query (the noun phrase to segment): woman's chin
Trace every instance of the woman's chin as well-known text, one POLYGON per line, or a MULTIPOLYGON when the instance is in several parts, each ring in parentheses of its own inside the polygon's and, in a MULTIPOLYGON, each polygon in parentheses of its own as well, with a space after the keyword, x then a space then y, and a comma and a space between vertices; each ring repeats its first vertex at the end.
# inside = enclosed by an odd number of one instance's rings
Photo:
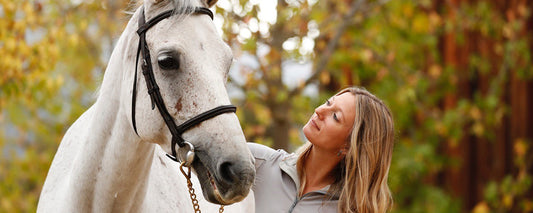
POLYGON ((302 129, 302 131, 305 137, 309 140, 311 135, 312 128, 310 124, 308 122, 302 129))

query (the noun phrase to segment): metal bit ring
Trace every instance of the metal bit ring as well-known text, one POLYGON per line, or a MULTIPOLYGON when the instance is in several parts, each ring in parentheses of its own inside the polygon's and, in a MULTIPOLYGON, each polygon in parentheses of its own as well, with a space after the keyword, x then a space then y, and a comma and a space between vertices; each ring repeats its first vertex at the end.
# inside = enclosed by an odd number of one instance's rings
POLYGON ((179 148, 178 151, 178 156, 180 161, 184 163, 185 166, 189 167, 192 163, 195 157, 195 151, 194 146, 190 143, 186 141, 184 142, 185 146, 179 148))

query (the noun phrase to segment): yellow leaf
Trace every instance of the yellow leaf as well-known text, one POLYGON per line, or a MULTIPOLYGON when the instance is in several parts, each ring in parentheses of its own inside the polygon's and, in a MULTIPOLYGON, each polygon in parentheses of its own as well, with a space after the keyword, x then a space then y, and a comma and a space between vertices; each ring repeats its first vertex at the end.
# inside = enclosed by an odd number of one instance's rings
POLYGON ((14 52, 17 44, 16 45, 16 41, 15 38, 8 38, 8 39, 4 41, 5 47, 7 52, 9 53, 14 52))
POLYGON ((57 45, 51 45, 49 49, 50 53, 50 57, 55 59, 56 58, 59 56, 59 49, 57 45))
POLYGON ((12 33, 15 34, 19 34, 19 33, 21 34, 25 32, 26 26, 26 20, 22 19, 21 20, 15 21, 14 26, 13 24, 13 29, 12 33))
POLYGON ((63 85, 64 81, 63 75, 62 77, 61 75, 57 77, 56 80, 56 86, 59 87, 62 85, 63 85))
POLYGON ((484 127, 482 123, 481 122, 477 122, 473 125, 472 129, 475 135, 480 136, 482 136, 484 133, 484 127))
POLYGON ((77 46, 79 42, 79 40, 78 36, 77 36, 73 34, 69 36, 69 41, 70 45, 75 46, 77 46))
POLYGON ((12 1, 7 1, 9 2, 5 2, 3 5, 5 9, 5 10, 10 12, 15 10, 16 8, 15 2, 14 4, 12 1))
POLYGON ((0 204, 2 204, 2 207, 5 209, 3 210, 13 209, 13 205, 12 207, 10 200, 9 202, 9 199, 8 199, 4 197, 4 198, 1 199, 0 204))
POLYGON ((508 208, 512 207, 513 203, 513 199, 512 195, 507 194, 503 196, 503 205, 508 208))
POLYGON ((442 72, 442 68, 438 65, 436 64, 434 64, 430 66, 429 71, 429 76, 434 79, 436 79, 440 76, 442 72))
POLYGON ((429 14, 429 21, 432 28, 434 28, 440 25, 442 20, 438 13, 437 13, 433 11, 429 14))
POLYGON ((514 34, 515 34, 513 30, 511 25, 509 24, 505 24, 507 25, 504 25, 502 29, 502 34, 503 32, 504 37, 509 38, 514 38, 514 34))
POLYGON ((414 17, 414 18, 412 26, 414 32, 418 32, 425 33, 429 32, 429 26, 430 24, 428 19, 426 15, 418 15, 414 17))
POLYGON ((520 15, 526 17, 524 16, 528 16, 528 12, 529 14, 527 6, 524 4, 520 4, 518 7, 518 12, 520 15))
POLYGON ((436 132, 440 135, 444 136, 445 135, 448 133, 448 128, 447 130, 446 124, 445 126, 442 122, 438 122, 437 124, 436 122, 435 128, 436 132))
POLYGON ((37 18, 34 13, 28 13, 30 14, 26 14, 26 17, 27 23, 30 27, 34 28, 35 24, 36 26, 37 18))
POLYGON ((28 2, 24 2, 22 7, 25 14, 27 15, 33 13, 33 9, 32 5, 28 2))
POLYGON ((533 210, 533 201, 526 201, 528 200, 524 201, 524 211, 527 212, 532 212, 533 210))
POLYGON ((472 213, 489 213, 490 211, 490 207, 486 204, 488 203, 482 202, 479 203, 473 208, 472 213))
POLYGON ((364 50, 360 52, 361 57, 363 61, 367 62, 371 60, 373 56, 373 54, 371 50, 369 49, 364 49, 364 50))
POLYGON ((79 25, 80 27, 79 26, 80 31, 85 31, 88 26, 88 24, 87 20, 81 20, 79 25))
POLYGON ((330 80, 331 80, 329 74, 326 72, 322 72, 320 75, 320 82, 326 85, 329 84, 330 80))
POLYGON ((54 88, 54 82, 52 80, 48 79, 44 82, 46 82, 46 89, 49 90, 53 90, 54 88))
POLYGON ((482 112, 481 111, 478 107, 475 106, 471 108, 469 112, 471 117, 475 120, 480 120, 482 116, 482 112))
POLYGON ((413 15, 414 11, 412 5, 408 4, 404 4, 406 5, 402 8, 404 10, 402 10, 404 15, 406 16, 404 17, 411 17, 413 15))
POLYGON ((514 150, 517 155, 517 157, 522 157, 526 154, 528 147, 528 145, 525 140, 521 139, 517 139, 514 144, 514 150))

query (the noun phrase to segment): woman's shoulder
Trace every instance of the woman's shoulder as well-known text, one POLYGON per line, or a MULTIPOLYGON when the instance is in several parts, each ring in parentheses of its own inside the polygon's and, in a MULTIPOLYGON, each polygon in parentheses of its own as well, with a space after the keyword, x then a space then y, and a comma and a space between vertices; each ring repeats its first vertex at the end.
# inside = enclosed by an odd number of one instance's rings
POLYGON ((278 165, 280 161, 290 154, 281 149, 275 150, 267 146, 261 144, 255 143, 250 143, 249 141, 248 145, 251 152, 255 160, 255 165, 257 170, 258 169, 268 161, 267 165, 272 165, 270 166, 278 165))
POLYGON ((285 151, 281 149, 275 150, 265 145, 260 144, 256 143, 248 142, 248 146, 252 154, 256 159, 269 160, 282 156, 285 156, 289 154, 285 151))

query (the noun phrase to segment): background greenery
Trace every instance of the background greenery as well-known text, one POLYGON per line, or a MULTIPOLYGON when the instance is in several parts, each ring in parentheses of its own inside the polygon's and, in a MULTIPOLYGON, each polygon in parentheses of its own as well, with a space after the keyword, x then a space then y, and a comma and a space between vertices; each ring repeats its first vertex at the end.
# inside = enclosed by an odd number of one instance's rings
MULTIPOLYGON (((350 85, 363 86, 384 100, 392 110, 396 120, 397 138, 389 182, 394 194, 394 212, 533 212, 531 127, 533 118, 529 112, 533 105, 532 22, 532 3, 527 0, 500 1, 410 0, 340 0, 336 1, 300 0, 258 1, 218 0, 216 22, 224 39, 233 48, 235 59, 229 84, 234 103, 240 107, 238 115, 248 140, 290 150, 302 144, 300 129, 318 104, 340 89, 350 85), (503 170, 493 166, 483 170, 484 164, 495 165, 504 160, 503 170), (490 147, 487 155, 482 147, 490 147), (521 99, 526 102, 516 108, 521 99)), ((0 0, 0 212, 34 212, 46 174, 62 136, 75 119, 94 102, 94 96, 113 47, 129 17, 126 12, 136 8, 130 1, 0 0)))

